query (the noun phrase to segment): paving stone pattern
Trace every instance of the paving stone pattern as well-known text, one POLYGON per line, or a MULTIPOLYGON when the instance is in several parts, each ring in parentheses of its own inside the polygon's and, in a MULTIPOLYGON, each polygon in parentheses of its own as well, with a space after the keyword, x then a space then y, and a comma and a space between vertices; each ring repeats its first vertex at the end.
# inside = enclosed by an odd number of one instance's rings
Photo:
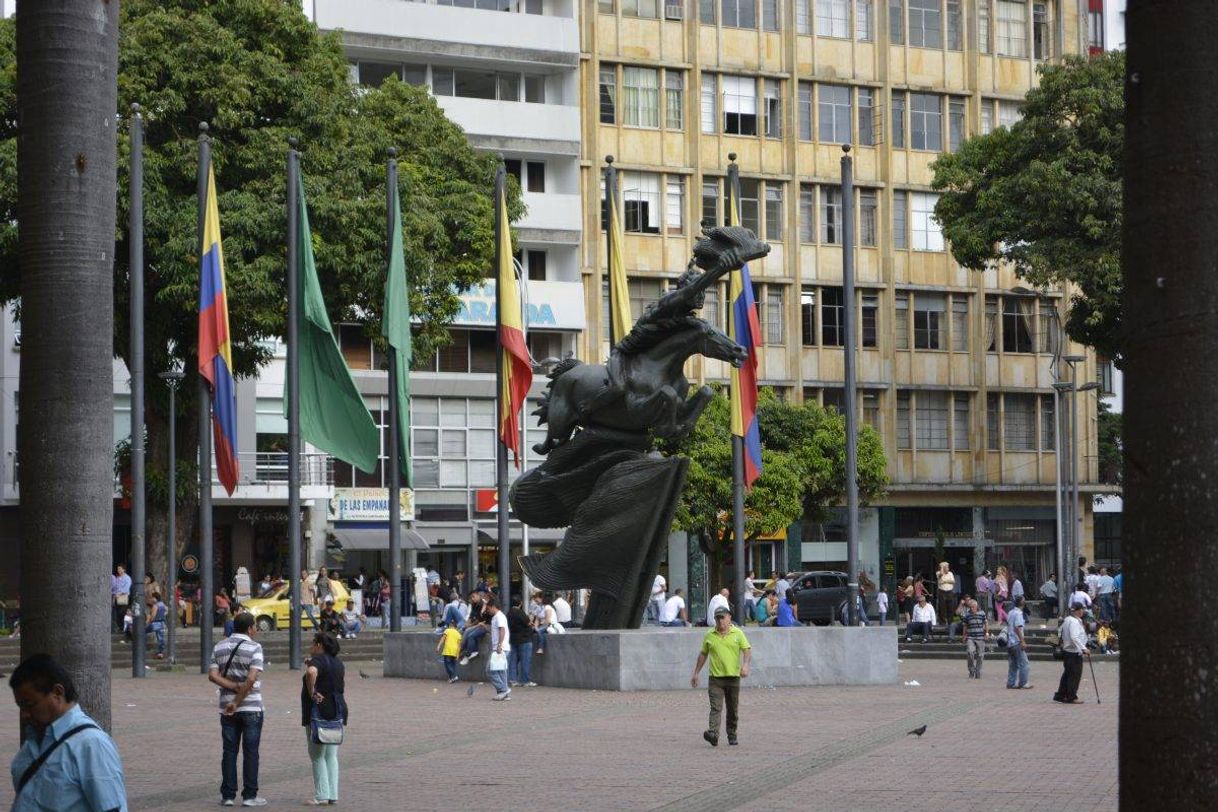
MULTIPOLYGON (((341 751, 341 808, 443 810, 488 806, 506 810, 705 810, 798 808, 842 810, 943 809, 1060 810, 1114 808, 1117 800, 1117 665, 1097 660, 1096 672, 1104 705, 1096 705, 1088 671, 1080 691, 1090 704, 1068 707, 1049 701, 1061 669, 1057 663, 1032 664, 1033 691, 1005 690, 1005 669, 988 663, 984 680, 969 680, 963 658, 958 661, 905 661, 895 686, 776 688, 755 685, 741 693, 740 746, 711 748, 701 738, 707 715, 706 690, 630 693, 518 687, 509 702, 492 702, 493 690, 484 682, 468 697, 469 684, 382 678, 379 663, 349 663, 348 696, 353 721, 341 751), (905 733, 924 723, 929 728, 921 739, 905 733)), ((214 691, 203 675, 156 672, 140 682, 114 672, 114 730, 125 764, 132 811, 212 809, 218 802, 220 741, 214 691)), ((275 663, 264 680, 268 711, 262 742, 261 790, 275 808, 298 808, 311 797, 311 776, 299 714, 300 676, 275 663)), ((16 708, 3 702, 0 724, 8 733, 0 749, 6 764, 16 751, 16 708)), ((0 789, 0 806, 12 803, 8 783, 0 789)))

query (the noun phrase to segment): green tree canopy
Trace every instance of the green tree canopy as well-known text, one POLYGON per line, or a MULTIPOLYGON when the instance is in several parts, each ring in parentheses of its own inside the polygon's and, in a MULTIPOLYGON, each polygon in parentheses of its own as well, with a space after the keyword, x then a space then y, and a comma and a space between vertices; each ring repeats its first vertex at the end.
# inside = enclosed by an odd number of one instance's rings
POLYGON ((1070 336, 1116 359, 1119 355, 1121 268, 1124 53, 1117 51, 1094 57, 1069 56, 1060 64, 1041 65, 1039 85, 1028 92, 1019 122, 967 140, 958 152, 941 156, 934 164, 934 188, 944 191, 934 211, 958 263, 978 271, 998 260, 1010 261, 1020 276, 1036 286, 1070 282, 1077 286, 1066 325, 1070 336))

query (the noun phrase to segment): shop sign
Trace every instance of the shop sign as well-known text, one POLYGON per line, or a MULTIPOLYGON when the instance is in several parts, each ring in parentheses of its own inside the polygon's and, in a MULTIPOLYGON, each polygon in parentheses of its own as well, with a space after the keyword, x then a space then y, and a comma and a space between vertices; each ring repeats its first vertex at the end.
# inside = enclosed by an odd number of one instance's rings
MULTIPOLYGON (((586 326, 583 286, 581 282, 562 282, 528 281, 527 286, 527 299, 525 310, 526 327, 533 329, 568 330, 583 330, 586 326)), ((492 280, 474 286, 460 295, 461 307, 451 324, 458 326, 473 326, 494 327, 496 323, 496 283, 492 280)))
POLYGON ((475 511, 479 513, 498 513, 498 490, 494 488, 485 488, 475 490, 475 511))
MULTIPOLYGON (((389 522, 389 488, 336 488, 330 503, 328 517, 330 521, 379 522, 389 522)), ((400 492, 400 517, 402 521, 414 521, 414 499, 412 490, 404 488, 400 492)))

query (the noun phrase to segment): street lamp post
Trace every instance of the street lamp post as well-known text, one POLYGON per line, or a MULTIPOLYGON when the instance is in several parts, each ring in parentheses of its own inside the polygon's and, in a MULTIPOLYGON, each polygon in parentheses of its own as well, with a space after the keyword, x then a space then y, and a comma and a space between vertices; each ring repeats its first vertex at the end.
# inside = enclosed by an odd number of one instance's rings
POLYGON ((177 579, 176 518, 176 392, 186 374, 180 369, 172 369, 158 374, 169 388, 169 444, 168 489, 167 589, 169 598, 170 610, 167 614, 168 658, 170 664, 176 663, 176 625, 178 608, 176 587, 177 579))

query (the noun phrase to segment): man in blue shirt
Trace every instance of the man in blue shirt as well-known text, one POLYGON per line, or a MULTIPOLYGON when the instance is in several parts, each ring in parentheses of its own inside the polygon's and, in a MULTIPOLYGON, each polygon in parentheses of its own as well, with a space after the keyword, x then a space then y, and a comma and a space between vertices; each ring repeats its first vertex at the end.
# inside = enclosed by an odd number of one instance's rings
POLYGON ((1007 689, 1030 689, 1034 686, 1028 684, 1030 668, 1029 660, 1026 651, 1024 632, 1025 626, 1024 605, 1025 601, 1023 595, 1013 598, 1013 607, 1007 617, 1007 638, 1008 670, 1007 689))
POLYGON ((49 808, 65 812, 128 812, 122 761, 112 740, 77 704, 78 693, 66 670, 48 655, 40 654, 25 659, 11 675, 10 684, 27 737, 10 766, 15 794, 12 812, 38 812, 49 808))

